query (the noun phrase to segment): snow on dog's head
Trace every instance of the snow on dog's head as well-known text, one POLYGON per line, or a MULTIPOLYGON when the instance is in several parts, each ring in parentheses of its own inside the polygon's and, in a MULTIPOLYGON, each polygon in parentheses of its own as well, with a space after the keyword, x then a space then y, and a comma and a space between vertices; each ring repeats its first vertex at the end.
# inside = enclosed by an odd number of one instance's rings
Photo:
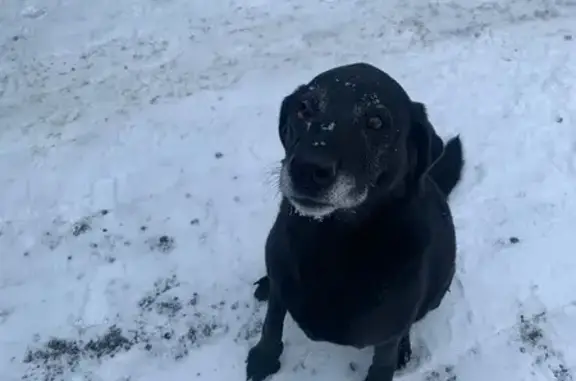
POLYGON ((408 147, 414 109, 413 104, 404 89, 389 75, 375 67, 364 63, 358 63, 333 68, 318 75, 307 84, 299 87, 282 101, 279 119, 279 134, 285 153, 279 179, 281 192, 299 214, 319 218, 325 217, 338 210, 354 210, 368 200, 376 189, 389 191, 416 168, 411 164, 415 155, 408 147))

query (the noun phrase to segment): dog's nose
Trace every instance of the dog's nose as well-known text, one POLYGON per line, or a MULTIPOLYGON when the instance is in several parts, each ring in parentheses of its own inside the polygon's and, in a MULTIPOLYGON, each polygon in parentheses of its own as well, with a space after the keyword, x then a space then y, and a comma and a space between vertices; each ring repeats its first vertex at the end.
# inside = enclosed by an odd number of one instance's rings
POLYGON ((337 162, 326 155, 317 154, 317 155, 296 156, 291 160, 290 167, 290 172, 293 182, 302 185, 311 185, 323 187, 331 184, 335 180, 337 172, 337 162))

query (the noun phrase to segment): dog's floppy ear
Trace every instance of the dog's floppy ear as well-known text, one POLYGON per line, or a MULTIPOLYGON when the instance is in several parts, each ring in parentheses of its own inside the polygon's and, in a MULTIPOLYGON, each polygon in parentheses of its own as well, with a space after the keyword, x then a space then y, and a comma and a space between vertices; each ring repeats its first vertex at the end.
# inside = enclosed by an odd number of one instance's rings
POLYGON ((428 117, 425 105, 418 102, 412 102, 411 107, 411 124, 409 138, 410 143, 413 147, 412 160, 412 171, 414 180, 420 185, 426 174, 435 162, 442 154, 444 146, 442 139, 436 133, 428 117))
POLYGON ((306 85, 301 85, 292 92, 292 93, 285 97, 282 102, 280 107, 278 125, 278 130, 280 141, 285 149, 289 140, 290 130, 287 123, 289 114, 293 105, 296 94, 302 90, 306 85))

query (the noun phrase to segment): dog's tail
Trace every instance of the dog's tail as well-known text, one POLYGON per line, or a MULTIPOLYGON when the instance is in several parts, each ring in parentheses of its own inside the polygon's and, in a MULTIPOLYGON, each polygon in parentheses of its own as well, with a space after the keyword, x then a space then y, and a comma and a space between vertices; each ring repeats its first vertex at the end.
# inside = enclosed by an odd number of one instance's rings
POLYGON ((463 149, 459 134, 448 141, 445 146, 442 154, 436 163, 432 167, 429 174, 447 198, 460 181, 462 176, 462 172, 464 165, 463 149))

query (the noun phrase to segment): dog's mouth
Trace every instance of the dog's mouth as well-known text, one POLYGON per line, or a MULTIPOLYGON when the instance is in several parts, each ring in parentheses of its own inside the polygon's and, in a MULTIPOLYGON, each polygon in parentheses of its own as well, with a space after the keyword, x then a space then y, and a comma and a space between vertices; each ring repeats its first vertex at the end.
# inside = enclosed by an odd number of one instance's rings
POLYGON ((289 202, 293 207, 298 214, 305 216, 321 219, 336 210, 337 208, 333 205, 329 203, 306 197, 300 196, 296 196, 292 195, 286 197, 289 202))
POLYGON ((282 194, 299 215, 322 219, 339 209, 351 209, 356 207, 362 203, 367 197, 367 189, 358 192, 356 188, 356 179, 348 175, 339 175, 334 184, 322 192, 307 192, 306 187, 295 185, 285 166, 283 166, 281 170, 279 181, 279 187, 282 194))
POLYGON ((329 203, 304 196, 296 195, 292 195, 287 198, 292 202, 290 203, 296 204, 305 208, 314 209, 320 209, 333 207, 333 205, 329 203))

